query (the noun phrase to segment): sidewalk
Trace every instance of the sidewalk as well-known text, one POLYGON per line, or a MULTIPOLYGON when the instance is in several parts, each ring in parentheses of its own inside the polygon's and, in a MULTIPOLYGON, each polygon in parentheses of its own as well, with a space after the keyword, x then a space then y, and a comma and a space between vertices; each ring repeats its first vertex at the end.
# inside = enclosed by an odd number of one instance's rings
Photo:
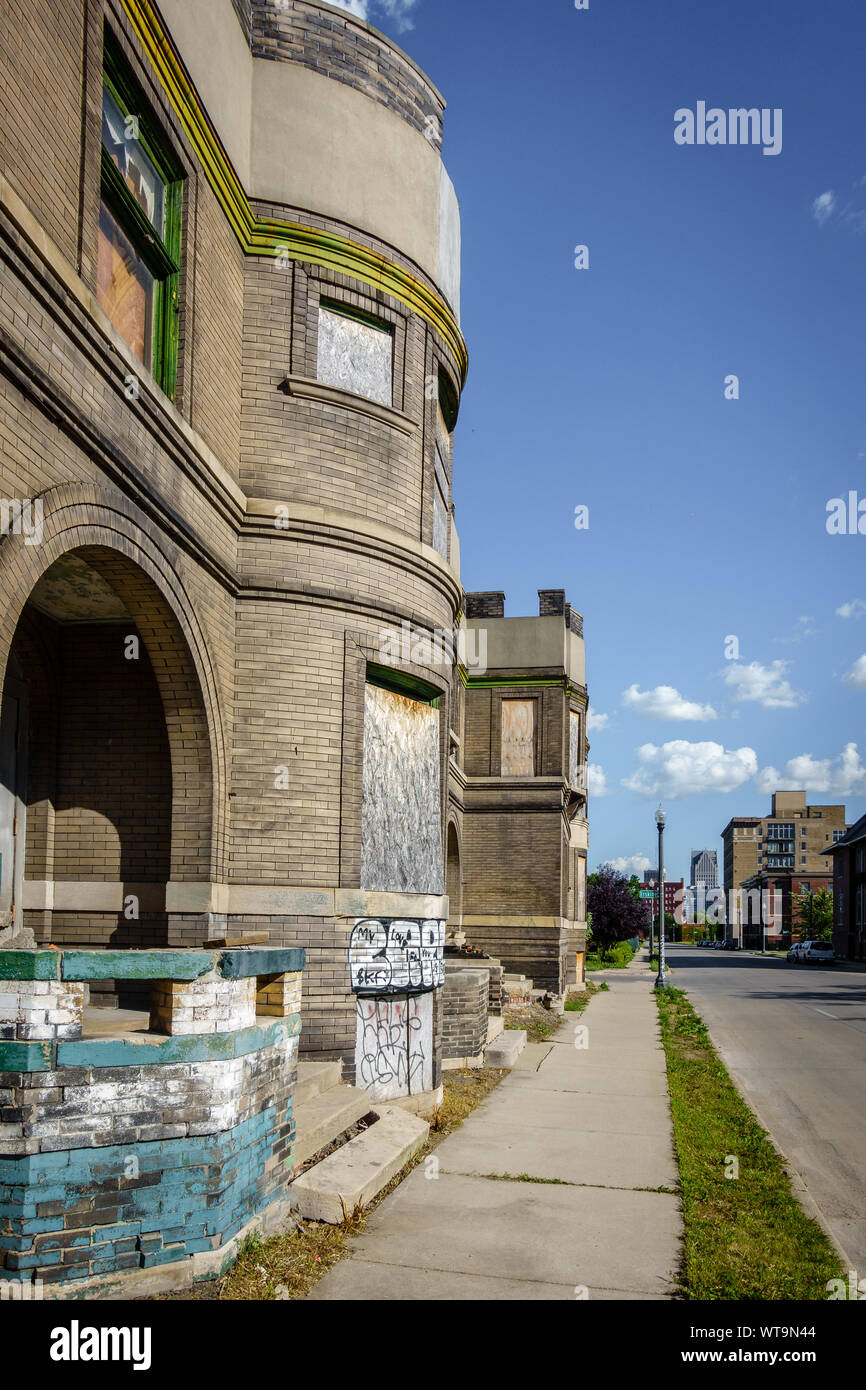
POLYGON ((353 1254, 325 1276, 310 1296, 313 1300, 575 1300, 584 1288, 595 1299, 663 1299, 672 1296, 682 1229, 679 1198, 652 1189, 677 1185, 666 1077, 651 976, 634 970, 607 977, 610 991, 596 995, 584 1014, 566 1014, 558 1036, 546 1044, 528 1045, 513 1072, 371 1215, 366 1232, 348 1242, 353 1254), (575 1048, 575 1029, 588 1027, 588 1048, 575 1048), (426 1176, 438 1159, 438 1178, 426 1176), (523 1174, 539 1181, 516 1181, 523 1174))

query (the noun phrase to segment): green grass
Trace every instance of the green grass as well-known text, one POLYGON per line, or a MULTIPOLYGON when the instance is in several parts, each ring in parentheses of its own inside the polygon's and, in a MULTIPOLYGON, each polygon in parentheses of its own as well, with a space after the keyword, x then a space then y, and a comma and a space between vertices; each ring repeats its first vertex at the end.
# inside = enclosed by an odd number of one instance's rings
POLYGON ((585 967, 586 971, 595 971, 605 969, 626 969, 636 954, 627 941, 618 944, 609 951, 590 950, 587 954, 585 967))
POLYGON ((599 984, 589 981, 581 989, 572 991, 567 995, 564 1006, 565 1011, 576 1012, 582 1012, 587 1006, 595 993, 609 990, 609 985, 605 982, 599 984))
POLYGON ((829 1279, 844 1277, 837 1254, 818 1224, 806 1215, 794 1196, 782 1159, 733 1084, 711 1042, 706 1027, 681 989, 657 991, 667 1065, 685 1225, 685 1240, 680 1279, 682 1294, 688 1300, 824 1300, 829 1279), (726 1164, 730 1155, 739 1161, 739 1177, 725 1178, 726 1164))

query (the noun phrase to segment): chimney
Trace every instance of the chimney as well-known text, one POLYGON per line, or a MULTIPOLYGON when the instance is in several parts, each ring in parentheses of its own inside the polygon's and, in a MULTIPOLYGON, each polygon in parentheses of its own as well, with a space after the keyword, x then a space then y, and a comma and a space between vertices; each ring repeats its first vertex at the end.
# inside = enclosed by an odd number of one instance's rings
POLYGON ((500 591, 465 593, 465 614, 467 619, 494 618, 504 618, 505 593, 500 591))

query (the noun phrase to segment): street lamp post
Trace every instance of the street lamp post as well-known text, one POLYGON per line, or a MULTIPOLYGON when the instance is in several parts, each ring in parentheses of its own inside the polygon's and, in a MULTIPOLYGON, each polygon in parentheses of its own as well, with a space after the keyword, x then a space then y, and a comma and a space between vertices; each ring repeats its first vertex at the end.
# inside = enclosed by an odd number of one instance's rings
POLYGON ((650 935, 649 939, 650 951, 650 964, 654 953, 654 930, 655 912, 651 897, 650 899, 650 935))
POLYGON ((655 820, 658 827, 659 919, 658 935, 659 951, 659 962, 658 973, 655 983, 656 988, 665 988, 667 983, 665 974, 664 929, 664 870, 663 837, 666 815, 660 803, 655 815, 655 820))

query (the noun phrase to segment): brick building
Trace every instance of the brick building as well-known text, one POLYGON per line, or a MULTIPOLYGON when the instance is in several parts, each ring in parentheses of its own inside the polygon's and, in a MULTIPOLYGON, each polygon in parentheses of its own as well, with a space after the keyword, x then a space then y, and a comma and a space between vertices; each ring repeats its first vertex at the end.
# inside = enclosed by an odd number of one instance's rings
MULTIPOLYGON (((665 872, 664 896, 665 912, 676 916, 681 921, 684 898, 684 880, 670 880, 665 872)), ((643 887, 652 892, 652 897, 646 900, 652 904, 653 911, 658 915, 658 868, 644 871, 643 887)))
MULTIPOLYGON (((452 755, 450 803, 454 829, 462 850, 461 926, 468 940, 501 961, 507 970, 526 975, 556 995, 582 979, 586 937, 587 778, 587 697, 582 617, 566 602, 564 590, 539 591, 538 617, 505 617, 502 592, 466 595, 466 628, 469 639, 484 637, 486 657, 484 674, 468 672, 462 684, 452 755)), ((449 878, 452 912, 456 901, 449 878)), ((480 641, 469 644, 477 654, 480 641)))
POLYGON ((853 960, 866 960, 866 816, 859 819, 828 851, 833 860, 834 924, 834 949, 837 956, 853 960))
MULTIPOLYGON (((463 603, 451 496, 452 442, 468 360, 459 325, 459 211, 440 153, 444 99, 394 44, 344 10, 302 0, 281 7, 253 0, 6 0, 0 49, 0 522, 0 772, 0 928, 66 947, 198 946, 233 933, 268 931, 271 946, 305 946, 303 1053, 345 1059, 345 1075, 386 1094, 436 1095, 447 876, 477 939, 490 899, 483 836, 461 824, 462 754, 450 760, 451 736, 482 691, 460 685, 450 641, 463 603), (393 1051, 379 1045, 398 1019, 393 1051)), ((534 900, 559 963, 580 913, 559 901, 579 889, 559 871, 579 858, 577 818, 572 853, 559 859, 581 792, 560 805, 568 737, 564 708, 583 709, 566 653, 583 645, 560 613, 560 659, 544 690, 528 691, 539 715, 539 778, 535 820, 553 842, 534 900)), ((534 859, 538 846, 510 838, 507 852, 534 859)), ((105 981, 105 1002, 126 1001, 125 986, 105 981)), ((467 787, 468 810, 481 812, 482 790, 467 787)))
POLYGON ((801 884, 809 883, 816 892, 819 887, 831 886, 832 872, 830 855, 833 846, 845 833, 845 807, 836 805, 807 805, 805 790, 773 793, 771 814, 766 817, 734 817, 722 832, 724 851, 724 881, 727 916, 727 934, 743 944, 753 943, 761 921, 754 903, 745 911, 742 891, 778 892, 777 929, 791 931, 791 899, 797 896, 801 884))

